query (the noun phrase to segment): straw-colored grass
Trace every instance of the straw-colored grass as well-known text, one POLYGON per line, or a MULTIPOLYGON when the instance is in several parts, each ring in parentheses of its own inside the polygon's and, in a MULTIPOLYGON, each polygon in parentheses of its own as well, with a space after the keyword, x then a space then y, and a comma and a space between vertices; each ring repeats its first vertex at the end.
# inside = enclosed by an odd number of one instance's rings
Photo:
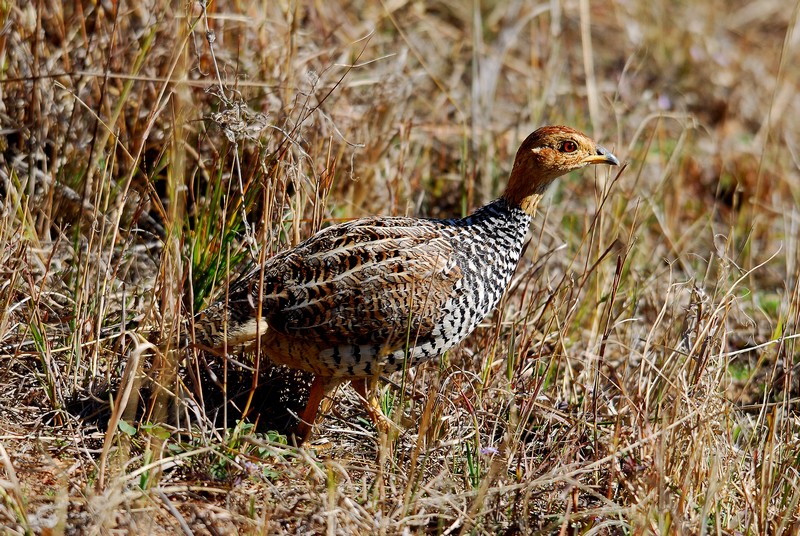
POLYGON ((248 2, 177 3, 153 2, 13 2, 0 5, 0 301, 0 524, 8 534, 26 533, 499 534, 796 534, 800 529, 800 352, 800 120, 800 3, 776 0, 687 2, 494 1, 248 2), (374 431, 348 386, 337 391, 310 444, 298 449, 247 421, 214 429, 201 399, 172 403, 168 393, 185 392, 198 353, 175 350, 184 320, 225 293, 226 284, 248 263, 270 257, 331 222, 366 215, 460 216, 500 193, 518 144, 532 129, 551 122, 586 130, 627 163, 619 173, 597 168, 556 183, 534 223, 523 259, 503 303, 465 342, 442 358, 382 384, 382 401, 402 430, 396 439, 374 431), (113 394, 112 408, 97 422, 76 417, 73 403, 94 393, 113 394), (152 395, 167 403, 136 413, 137 402, 152 395))

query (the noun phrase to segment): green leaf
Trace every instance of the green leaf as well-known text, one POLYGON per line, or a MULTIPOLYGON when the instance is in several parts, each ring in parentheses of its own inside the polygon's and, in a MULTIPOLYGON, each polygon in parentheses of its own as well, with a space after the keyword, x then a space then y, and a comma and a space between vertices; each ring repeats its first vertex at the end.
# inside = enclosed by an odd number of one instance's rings
POLYGON ((118 424, 119 430, 128 435, 132 437, 136 434, 137 428, 125 421, 121 420, 118 424))

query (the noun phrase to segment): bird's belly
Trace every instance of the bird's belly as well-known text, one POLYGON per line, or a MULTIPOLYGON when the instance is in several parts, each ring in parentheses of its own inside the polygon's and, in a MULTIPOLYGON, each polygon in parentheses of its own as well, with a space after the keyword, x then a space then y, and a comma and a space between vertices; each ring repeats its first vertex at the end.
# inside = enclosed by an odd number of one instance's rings
POLYGON ((389 374, 415 366, 425 361, 437 358, 466 337, 481 320, 477 319, 468 323, 461 324, 459 329, 442 326, 437 334, 422 341, 410 340, 408 346, 391 352, 375 346, 355 345, 338 346, 320 351, 313 366, 327 371, 329 375, 345 378, 365 377, 389 374))
POLYGON ((446 310, 440 321, 427 336, 415 338, 413 333, 409 333, 408 344, 398 349, 386 348, 382 341, 377 341, 373 344, 348 344, 332 346, 312 340, 289 336, 269 330, 261 342, 262 351, 275 363, 312 372, 322 376, 338 378, 360 378, 392 373, 438 357, 469 335, 495 304, 483 303, 481 308, 472 303, 469 308, 458 304, 446 310))

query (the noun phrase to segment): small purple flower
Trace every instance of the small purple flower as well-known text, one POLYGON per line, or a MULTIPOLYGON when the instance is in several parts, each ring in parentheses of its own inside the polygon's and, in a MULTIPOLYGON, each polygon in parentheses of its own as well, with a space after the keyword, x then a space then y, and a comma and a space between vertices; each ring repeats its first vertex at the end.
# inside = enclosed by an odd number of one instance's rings
POLYGON ((260 464, 257 464, 250 461, 245 461, 242 465, 244 470, 249 474, 251 475, 256 474, 260 472, 260 464))

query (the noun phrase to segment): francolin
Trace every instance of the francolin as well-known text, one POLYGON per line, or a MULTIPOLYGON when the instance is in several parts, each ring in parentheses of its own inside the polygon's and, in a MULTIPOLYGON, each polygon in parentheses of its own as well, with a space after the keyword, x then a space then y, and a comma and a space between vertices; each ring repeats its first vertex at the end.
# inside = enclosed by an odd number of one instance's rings
POLYGON ((308 439, 323 396, 342 381, 349 380, 366 403, 369 413, 379 425, 382 415, 366 395, 368 381, 439 356, 471 333, 499 302, 519 262, 526 234, 544 190, 558 177, 591 164, 620 165, 616 157, 582 133, 565 126, 545 126, 531 133, 519 148, 504 194, 466 218, 441 220, 394 217, 363 218, 325 228, 296 247, 275 256, 244 275, 229 289, 227 301, 212 305, 195 318, 194 333, 196 344, 222 352, 254 346, 260 336, 260 351, 274 363, 314 373, 309 399, 295 434, 302 440, 308 439))

